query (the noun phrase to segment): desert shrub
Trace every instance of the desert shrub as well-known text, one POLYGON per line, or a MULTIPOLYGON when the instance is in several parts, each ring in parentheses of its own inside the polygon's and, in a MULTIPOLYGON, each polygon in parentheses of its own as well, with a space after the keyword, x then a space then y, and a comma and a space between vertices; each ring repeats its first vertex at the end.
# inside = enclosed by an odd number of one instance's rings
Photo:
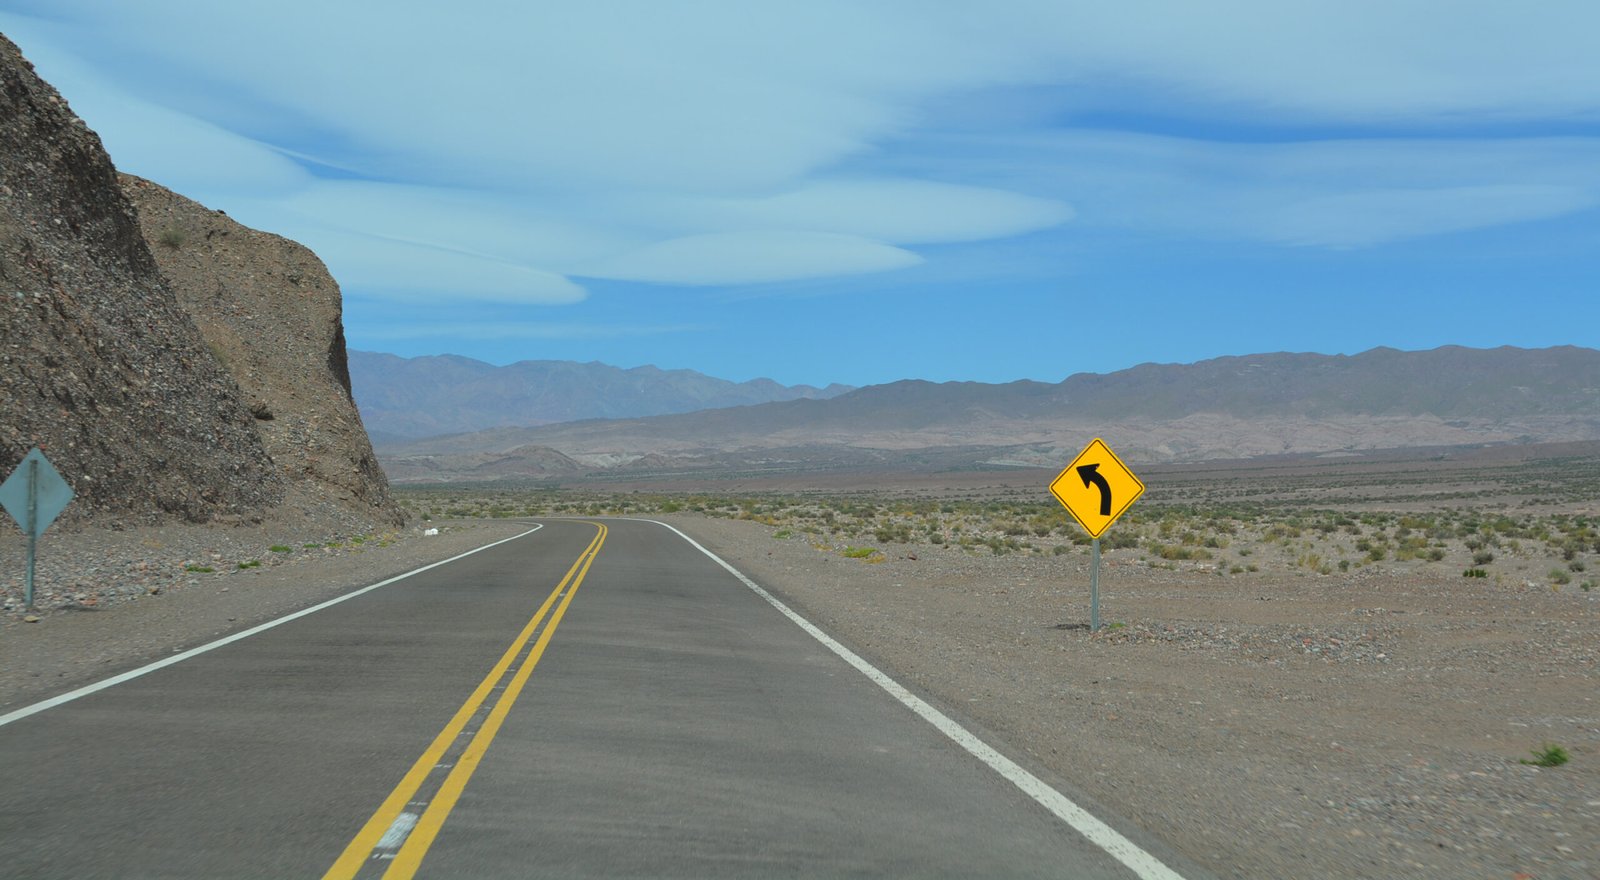
POLYGON ((1532 750, 1533 759, 1520 759, 1520 763, 1548 768, 1559 767, 1569 762, 1570 756, 1566 749, 1558 745, 1552 744, 1546 744, 1540 748, 1532 750))
POLYGON ((1139 543, 1139 536, 1137 532, 1129 530, 1122 532, 1112 532, 1101 542, 1107 547, 1113 549, 1127 549, 1137 547, 1139 543))
POLYGON ((888 543, 909 543, 912 538, 909 527, 904 525, 887 525, 877 528, 874 532, 874 536, 879 542, 888 543))

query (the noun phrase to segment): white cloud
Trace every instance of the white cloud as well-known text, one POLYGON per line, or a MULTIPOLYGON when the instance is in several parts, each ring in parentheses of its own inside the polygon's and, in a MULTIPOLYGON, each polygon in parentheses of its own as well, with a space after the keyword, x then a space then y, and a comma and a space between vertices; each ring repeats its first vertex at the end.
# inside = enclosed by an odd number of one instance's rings
POLYGON ((923 260, 916 254, 885 244, 853 236, 812 232, 738 232, 695 235, 659 242, 579 270, 575 274, 592 277, 689 285, 749 284, 881 271, 916 265, 923 260))
POLYGON ((1340 193, 1304 199, 1284 206, 1277 223, 1268 222, 1262 232, 1273 239, 1293 244, 1357 247, 1428 235, 1447 233, 1561 216, 1600 204, 1600 190, 1543 185, 1478 185, 1340 193))
POLYGON ((298 238, 334 268, 335 276, 347 293, 352 289, 379 293, 384 298, 402 302, 475 301, 531 305, 569 304, 584 299, 585 290, 562 275, 518 264, 498 261, 484 256, 334 229, 309 227, 299 231, 298 238))
POLYGON ((386 325, 367 325, 352 334, 352 342, 364 340, 382 341, 455 338, 479 340, 530 339, 550 340, 630 338, 699 331, 706 329, 698 325, 648 325, 510 321, 488 322, 433 322, 421 324, 386 325))
POLYGON ((29 19, 0 13, 0 30, 15 39, 27 39, 23 48, 27 57, 67 99, 74 113, 89 121, 120 168, 171 186, 170 181, 182 181, 189 193, 200 191, 218 194, 260 194, 288 192, 311 181, 301 166, 272 148, 205 121, 132 93, 51 39, 60 29, 41 26, 29 19))
POLYGON ((311 223, 337 221, 341 226, 387 239, 550 268, 614 253, 644 243, 615 220, 588 221, 581 207, 504 192, 412 185, 379 181, 337 180, 321 181, 274 201, 277 209, 311 223))
POLYGON ((277 141, 319 131, 344 135, 324 153, 336 162, 352 155, 392 176, 432 182, 544 187, 637 186, 690 189, 770 188, 863 149, 911 121, 915 101, 939 89, 1002 80, 1020 65, 1001 45, 972 42, 940 17, 893 5, 878 9, 836 0, 800 4, 514 3, 317 3, 289 0, 267 6, 150 0, 133 7, 62 3, 60 9, 115 59, 142 52, 143 80, 160 88, 190 76, 255 99, 229 108, 184 88, 171 93, 174 103, 210 118, 238 119, 237 127, 277 141))
POLYGON ((688 226, 717 231, 752 230, 804 230, 834 232, 903 245, 987 240, 1012 236, 1058 225, 1073 216, 1070 207, 1059 202, 996 189, 905 179, 824 179, 776 194, 738 198, 643 195, 619 203, 618 210, 664 225, 688 226))
POLYGON ((1160 136, 1095 132, 1044 132, 995 139, 953 138, 908 164, 959 168, 970 177, 1050 195, 1074 204, 1077 224, 1087 228, 1117 228, 1185 237, 1240 239, 1299 246, 1355 247, 1561 216, 1600 205, 1600 138, 1330 140, 1287 143, 1226 143, 1160 136))
POLYGON ((1577 117, 1593 120, 1600 112, 1600 59, 1587 36, 1600 29, 1600 6, 1571 0, 1517 6, 1494 0, 1464 0, 1444 8, 1425 0, 1348 0, 1101 3, 1017 0, 974 6, 906 1, 865 4, 836 0, 752 4, 736 0, 666 4, 647 1, 582 3, 432 2, 223 4, 165 0, 117 5, 61 0, 52 6, 103 51, 103 69, 129 71, 172 106, 272 142, 318 138, 323 156, 337 163, 356 157, 375 174, 424 182, 545 188, 635 187, 729 194, 774 190, 921 126, 927 102, 954 93, 1030 85, 1064 85, 1062 110, 1150 111, 1179 116, 1432 123, 1577 117), (219 102, 219 90, 247 98, 219 102))
POLYGON ((1051 20, 1038 33, 1063 39, 1061 50, 1081 75, 1122 78, 1129 94, 1145 99, 1159 91, 1171 105, 1192 104, 1198 116, 1265 114, 1279 121, 1291 118, 1353 122, 1450 123, 1466 120, 1521 120, 1571 116, 1595 119, 1600 109, 1600 54, 1593 52, 1592 35, 1600 30, 1600 7, 1586 0, 1551 0, 1530 5, 1491 0, 1461 0, 1444 5, 1430 0, 1302 0, 1292 3, 1228 0, 1200 4, 1157 0, 1059 4, 1041 0, 1037 11, 1051 20))

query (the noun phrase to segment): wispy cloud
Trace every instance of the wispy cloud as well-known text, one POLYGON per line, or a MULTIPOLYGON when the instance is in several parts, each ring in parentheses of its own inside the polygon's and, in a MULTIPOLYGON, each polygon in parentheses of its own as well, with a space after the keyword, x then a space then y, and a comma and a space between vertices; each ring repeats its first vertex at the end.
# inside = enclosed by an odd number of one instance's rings
POLYGON ((657 242, 624 255, 579 269, 578 274, 591 277, 688 285, 745 284, 883 271, 917 265, 923 259, 908 251, 860 237, 820 232, 755 231, 701 234, 657 242))
POLYGON ((911 245, 999 239, 1057 226, 1072 219, 1072 208, 1059 201, 1023 195, 1001 189, 892 177, 860 178, 820 178, 790 189, 773 193, 733 197, 726 196, 641 193, 619 198, 607 206, 617 214, 645 221, 662 228, 693 228, 707 232, 801 230, 826 231, 900 245, 911 245))
POLYGON ((1027 189, 1073 203, 1080 227, 1133 230, 1183 238, 1244 240, 1295 246, 1362 247, 1420 237, 1563 216, 1600 206, 1600 138, 1565 138, 1318 140, 1272 143, 1220 142, 1178 137, 1098 131, 1030 131, 991 135, 956 134, 925 139, 886 165, 889 171, 911 173, 934 166, 976 181, 1027 189))
POLYGON ((365 326, 350 342, 358 349, 362 340, 383 341, 400 341, 446 339, 495 340, 522 339, 541 340, 617 339, 699 332, 708 329, 703 325, 686 324, 676 325, 642 325, 507 321, 489 322, 451 322, 365 326))

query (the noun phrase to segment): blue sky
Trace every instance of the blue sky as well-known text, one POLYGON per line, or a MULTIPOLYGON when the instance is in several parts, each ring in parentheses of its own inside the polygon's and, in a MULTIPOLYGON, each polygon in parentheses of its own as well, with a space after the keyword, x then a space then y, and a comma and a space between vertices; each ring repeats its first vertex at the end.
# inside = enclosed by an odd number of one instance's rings
POLYGON ((856 2, 271 2, 0 0, 0 26, 100 135, 118 166, 317 250, 344 288, 350 346, 410 355, 450 352, 502 363, 532 357, 691 368, 726 378, 861 384, 907 379, 1008 381, 1265 351, 1357 352, 1373 347, 1600 345, 1600 7, 1590 2, 1070 2, 1063 0, 856 2))

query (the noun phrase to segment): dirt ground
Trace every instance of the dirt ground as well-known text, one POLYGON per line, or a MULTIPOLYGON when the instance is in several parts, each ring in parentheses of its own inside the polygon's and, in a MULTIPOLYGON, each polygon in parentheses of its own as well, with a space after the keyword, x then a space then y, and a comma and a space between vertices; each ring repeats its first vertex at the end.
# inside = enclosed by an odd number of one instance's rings
POLYGON ((1331 575, 1264 571, 1220 579, 1206 566, 1150 567, 1136 549, 1107 551, 1102 572, 1102 616, 1114 629, 1088 632, 1088 556, 981 555, 953 545, 895 545, 874 563, 759 523, 676 514, 666 517, 908 684, 997 737, 1001 748, 1161 839, 1221 877, 1600 878, 1600 593, 1563 591, 1376 566, 1331 575), (1550 743, 1567 749, 1571 762, 1550 768, 1520 762, 1550 743))

